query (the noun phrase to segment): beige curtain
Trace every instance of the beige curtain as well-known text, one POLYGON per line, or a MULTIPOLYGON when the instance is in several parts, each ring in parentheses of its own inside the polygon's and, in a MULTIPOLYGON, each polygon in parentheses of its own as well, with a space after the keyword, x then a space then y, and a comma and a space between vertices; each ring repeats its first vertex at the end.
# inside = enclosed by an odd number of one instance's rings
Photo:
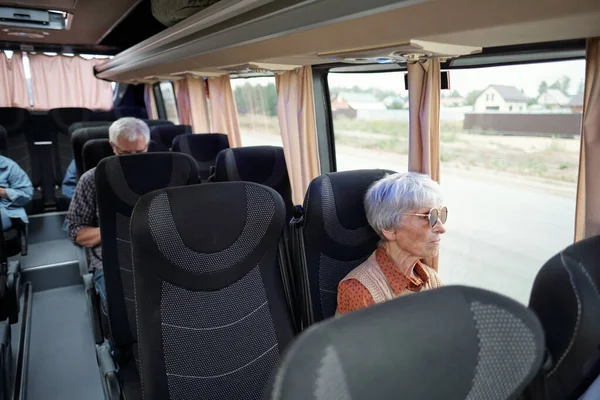
POLYGON ((27 89, 27 84, 24 72, 22 57, 21 53, 15 52, 9 60, 4 52, 0 50, 0 107, 14 107, 29 108, 30 104, 27 89))
POLYGON ((582 120, 581 149, 577 198, 576 207, 575 241, 600 234, 600 38, 587 39, 586 62, 586 70, 583 113, 582 120))
POLYGON ((276 84, 278 95, 277 111, 288 172, 290 179, 294 204, 303 204, 305 193, 311 181, 320 174, 315 118, 312 70, 310 66, 306 66, 299 69, 276 75, 276 84))
POLYGON ((210 120, 208 114, 207 100, 205 83, 203 78, 188 77, 174 82, 175 92, 177 100, 178 111, 181 124, 191 125, 194 133, 210 133, 210 120))
MULTIPOLYGON (((440 65, 439 59, 431 59, 423 61, 408 63, 409 111, 410 126, 409 143, 409 171, 413 171, 428 174, 436 181, 440 181, 439 121, 440 109, 440 92, 441 88, 440 65)), ((424 261, 437 271, 439 260, 438 257, 424 261)))
POLYGON ((113 106, 113 91, 111 83, 95 78, 93 67, 102 63, 107 60, 93 59, 88 60, 78 56, 71 57, 62 55, 50 56, 42 54, 30 54, 29 56, 32 79, 33 93, 33 105, 35 110, 45 110, 62 107, 82 107, 101 110, 110 110, 113 106))
POLYGON ((219 77, 209 78, 208 82, 211 107, 211 118, 212 132, 219 133, 224 133, 228 135, 229 143, 232 148, 242 146, 237 109, 230 81, 229 75, 224 75, 219 77))
POLYGON ((147 113, 149 119, 158 119, 158 113, 154 94, 151 82, 144 85, 144 100, 147 113))

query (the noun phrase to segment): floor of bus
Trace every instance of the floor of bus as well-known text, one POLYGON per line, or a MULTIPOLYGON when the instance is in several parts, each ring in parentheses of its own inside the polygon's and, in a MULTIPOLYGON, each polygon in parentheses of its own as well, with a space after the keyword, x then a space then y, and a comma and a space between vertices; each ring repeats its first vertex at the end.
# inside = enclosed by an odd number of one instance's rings
MULTIPOLYGON (((65 213, 54 213, 30 217, 28 255, 20 258, 21 264, 22 282, 32 282, 30 337, 26 375, 25 398, 30 400, 47 399, 100 399, 104 398, 95 352, 95 347, 84 292, 79 271, 79 252, 70 242, 62 228, 65 213)), ((12 328, 13 356, 17 353, 15 349, 21 327, 21 321, 12 328)))

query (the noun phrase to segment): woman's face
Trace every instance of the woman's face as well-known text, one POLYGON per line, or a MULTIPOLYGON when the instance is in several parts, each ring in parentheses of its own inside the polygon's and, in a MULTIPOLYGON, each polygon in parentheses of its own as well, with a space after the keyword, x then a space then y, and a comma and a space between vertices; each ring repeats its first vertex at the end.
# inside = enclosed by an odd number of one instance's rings
MULTIPOLYGON (((399 225, 394 231, 384 231, 384 235, 388 241, 394 242, 401 249, 418 258, 430 258, 438 255, 441 236, 445 232, 445 228, 441 220, 438 219, 434 227, 430 227, 428 217, 411 215, 408 214, 429 214, 431 207, 424 208, 420 208, 408 210, 402 217, 399 225)), ((441 210, 441 206, 437 206, 438 210, 441 210)))

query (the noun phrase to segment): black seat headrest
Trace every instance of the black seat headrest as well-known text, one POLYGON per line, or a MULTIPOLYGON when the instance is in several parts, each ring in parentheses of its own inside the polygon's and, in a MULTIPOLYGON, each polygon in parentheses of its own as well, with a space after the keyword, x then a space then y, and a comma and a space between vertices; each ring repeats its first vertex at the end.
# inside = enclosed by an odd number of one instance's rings
POLYGON ((243 181, 259 183, 274 189, 281 195, 286 205, 287 214, 285 218, 289 219, 293 214, 293 206, 291 190, 283 148, 274 146, 254 146, 250 147, 232 148, 222 150, 218 155, 215 164, 215 182, 236 181, 243 181))
POLYGON ((209 178, 211 167, 215 165, 217 156, 220 151, 229 148, 229 143, 227 135, 223 134, 210 134, 179 135, 175 138, 172 145, 173 151, 186 153, 194 158, 198 164, 200 177, 203 181, 209 178))
POLYGON ((83 164, 83 147, 89 140, 96 139, 109 139, 109 125, 105 125, 103 126, 82 127, 73 131, 71 135, 71 142, 73 150, 73 159, 74 157, 78 178, 85 172, 83 164))
POLYGON ((550 370, 547 374, 548 387, 551 399, 578 399, 600 372, 600 236, 594 236, 571 245, 550 259, 539 271, 533 285, 529 306, 538 316, 546 333, 547 348, 553 362, 550 370))
POLYGON ((485 290, 460 286, 452 286, 403 297, 314 325, 303 333, 288 349, 274 378, 269 398, 273 400, 338 399, 388 399, 401 398, 406 400, 489 399, 502 400, 516 398, 535 377, 542 363, 544 352, 544 337, 542 329, 534 313, 512 299, 485 290))

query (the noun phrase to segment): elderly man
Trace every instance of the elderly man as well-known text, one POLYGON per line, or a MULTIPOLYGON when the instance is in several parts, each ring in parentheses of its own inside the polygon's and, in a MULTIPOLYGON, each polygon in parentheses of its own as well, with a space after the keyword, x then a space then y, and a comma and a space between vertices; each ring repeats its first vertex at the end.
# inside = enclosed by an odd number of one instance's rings
MULTIPOLYGON (((96 290, 99 294, 105 311, 107 307, 101 251, 101 239, 96 195, 95 178, 95 167, 82 175, 77 184, 67 215, 69 237, 76 244, 90 249, 91 255, 90 270, 93 274, 93 279, 96 290)), ((115 155, 121 155, 142 153, 147 151, 150 138, 149 127, 141 120, 130 117, 126 117, 113 122, 109 129, 109 136, 110 144, 115 155)))

